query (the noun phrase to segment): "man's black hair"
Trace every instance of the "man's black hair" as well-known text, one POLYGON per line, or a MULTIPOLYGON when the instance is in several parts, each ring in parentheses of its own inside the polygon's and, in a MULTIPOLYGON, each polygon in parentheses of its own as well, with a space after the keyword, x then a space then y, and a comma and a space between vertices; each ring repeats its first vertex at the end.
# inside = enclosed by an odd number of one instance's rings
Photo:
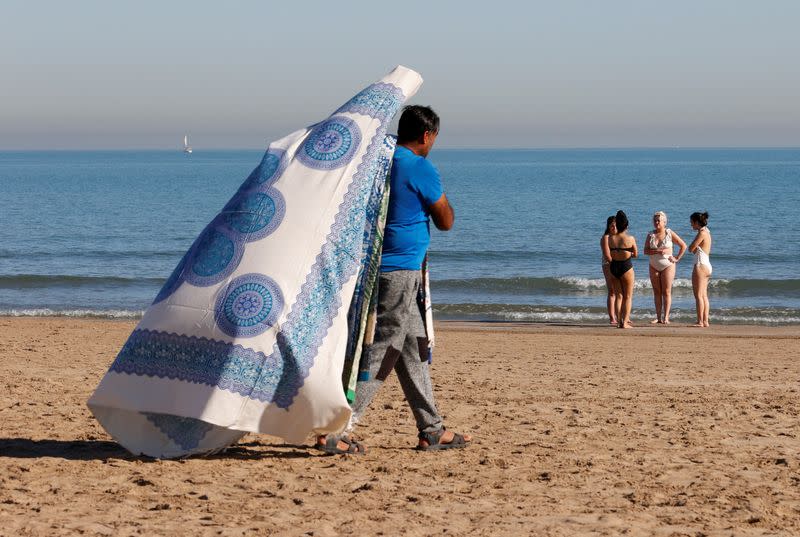
POLYGON ((402 143, 415 141, 421 138, 425 132, 429 132, 438 133, 440 122, 439 116, 428 106, 410 105, 404 108, 399 121, 398 132, 398 143, 402 143))

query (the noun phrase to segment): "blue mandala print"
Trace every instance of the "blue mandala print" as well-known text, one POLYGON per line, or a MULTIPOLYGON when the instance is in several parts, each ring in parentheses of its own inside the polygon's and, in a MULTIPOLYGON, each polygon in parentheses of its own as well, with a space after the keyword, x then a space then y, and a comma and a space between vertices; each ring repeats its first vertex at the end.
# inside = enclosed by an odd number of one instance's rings
POLYGON ((270 185, 276 181, 281 175, 286 167, 287 161, 284 150, 276 149, 270 149, 264 155, 261 162, 250 175, 243 184, 239 190, 242 191, 262 188, 270 185))
POLYGON ((217 301, 215 309, 215 319, 219 327, 223 332, 232 337, 251 337, 261 334, 275 323, 283 307, 283 298, 279 286, 270 278, 261 274, 251 273, 236 278, 227 287, 226 292, 220 295, 217 301))
POLYGON ((242 242, 230 233, 220 228, 214 221, 209 225, 193 246, 189 257, 188 268, 185 272, 185 278, 188 282, 198 286, 210 286, 223 280, 235 270, 241 259, 244 250, 242 242))
POLYGON ((396 86, 392 84, 382 83, 377 83, 371 85, 360 92, 344 105, 336 111, 337 114, 345 112, 352 113, 358 113, 383 120, 387 118, 389 114, 393 115, 403 101, 404 96, 401 90, 396 86))
POLYGON ((341 116, 334 116, 319 124, 314 128, 297 154, 297 158, 305 165, 313 169, 330 170, 339 168, 350 162, 361 143, 361 133, 357 124, 348 118, 341 116))
POLYGON ((205 436, 214 426, 198 419, 177 416, 165 414, 141 412, 147 419, 178 446, 185 450, 196 449, 205 436))
POLYGON ((261 168, 261 173, 258 180, 260 184, 270 181, 275 175, 281 163, 281 157, 273 153, 267 152, 262 159, 261 168))
POLYGON ((240 345, 210 339, 142 329, 135 329, 117 356, 110 369, 116 373, 172 379, 215 387, 262 401, 270 401, 283 372, 283 363, 276 357, 245 348, 240 345), (255 384, 262 386, 262 391, 254 392, 255 384))
POLYGON ((189 252, 187 252, 182 258, 177 266, 167 280, 152 303, 154 304, 163 301, 174 293, 184 281, 183 276, 184 269, 185 269, 189 252))
POLYGON ((222 213, 222 219, 231 230, 240 235, 245 240, 249 242, 262 239, 274 231, 281 223, 285 210, 285 202, 283 196, 275 188, 269 188, 262 192, 243 193, 236 196, 227 204, 222 213))

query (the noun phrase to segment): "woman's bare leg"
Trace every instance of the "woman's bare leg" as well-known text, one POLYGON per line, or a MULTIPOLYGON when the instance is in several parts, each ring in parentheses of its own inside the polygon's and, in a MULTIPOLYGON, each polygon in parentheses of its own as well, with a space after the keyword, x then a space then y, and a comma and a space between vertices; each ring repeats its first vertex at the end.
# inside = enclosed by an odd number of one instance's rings
POLYGON ((632 305, 632 297, 635 280, 634 270, 630 269, 622 275, 620 279, 622 290, 622 305, 619 318, 619 328, 629 328, 633 325, 630 320, 630 316, 632 305))
POLYGON ((661 281, 663 312, 662 322, 665 324, 669 324, 669 319, 670 315, 672 298, 670 298, 676 270, 676 266, 673 264, 661 272, 661 281))
POLYGON ((699 295, 699 277, 696 264, 692 272, 692 286, 693 294, 695 299, 697 320, 693 327, 703 327, 702 316, 702 307, 703 309, 702 299, 699 295))
POLYGON ((614 279, 610 272, 609 265, 603 265, 602 268, 607 288, 607 309, 609 317, 609 322, 613 325, 617 324, 617 315, 616 317, 617 308, 616 299, 617 295, 615 288, 614 279))
POLYGON ((650 322, 653 324, 661 323, 662 319, 662 309, 663 305, 662 296, 662 286, 660 274, 651 264, 649 267, 649 275, 653 291, 655 309, 656 313, 656 319, 650 322))
POLYGON ((708 278, 707 269, 699 265, 694 265, 692 275, 692 285, 695 298, 697 315, 697 321, 694 327, 708 327, 708 305, 707 290, 708 278))
POLYGON ((702 306, 702 315, 700 319, 704 327, 709 327, 709 303, 707 291, 710 275, 707 267, 701 265, 697 267, 696 266, 699 277, 699 294, 701 298, 702 306))
POLYGON ((613 278, 612 282, 614 287, 615 301, 616 320, 618 320, 620 315, 622 302, 623 298, 621 281, 617 278, 613 278))

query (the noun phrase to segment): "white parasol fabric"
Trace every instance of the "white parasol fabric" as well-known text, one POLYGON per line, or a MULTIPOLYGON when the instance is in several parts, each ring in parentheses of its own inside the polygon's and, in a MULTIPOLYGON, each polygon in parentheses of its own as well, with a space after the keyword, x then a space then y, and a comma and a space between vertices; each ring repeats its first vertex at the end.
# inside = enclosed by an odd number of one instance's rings
POLYGON ((395 145, 385 132, 393 116, 422 83, 419 73, 399 66, 381 80, 365 88, 325 120, 271 144, 259 165, 191 246, 117 356, 87 404, 113 438, 133 453, 166 458, 213 452, 228 446, 249 431, 279 436, 295 444, 303 441, 312 432, 338 432, 346 426, 351 412, 342 385, 342 370, 348 333, 347 314, 353 296, 371 214, 369 199, 377 182, 384 183, 395 145))

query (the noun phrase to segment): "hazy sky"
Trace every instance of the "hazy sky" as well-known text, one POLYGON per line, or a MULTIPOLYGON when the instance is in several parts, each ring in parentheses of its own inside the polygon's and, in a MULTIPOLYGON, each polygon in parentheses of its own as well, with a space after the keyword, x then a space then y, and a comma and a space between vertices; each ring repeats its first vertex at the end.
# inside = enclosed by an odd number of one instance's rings
POLYGON ((432 105, 442 115, 441 147, 472 147, 800 146, 800 1, 647 1, 429 1, 420 2, 268 1, 3 1, 0 11, 0 149, 117 148, 174 148, 188 132, 195 148, 254 148, 325 117, 351 96, 399 63, 418 70, 426 81, 412 102, 432 105))

